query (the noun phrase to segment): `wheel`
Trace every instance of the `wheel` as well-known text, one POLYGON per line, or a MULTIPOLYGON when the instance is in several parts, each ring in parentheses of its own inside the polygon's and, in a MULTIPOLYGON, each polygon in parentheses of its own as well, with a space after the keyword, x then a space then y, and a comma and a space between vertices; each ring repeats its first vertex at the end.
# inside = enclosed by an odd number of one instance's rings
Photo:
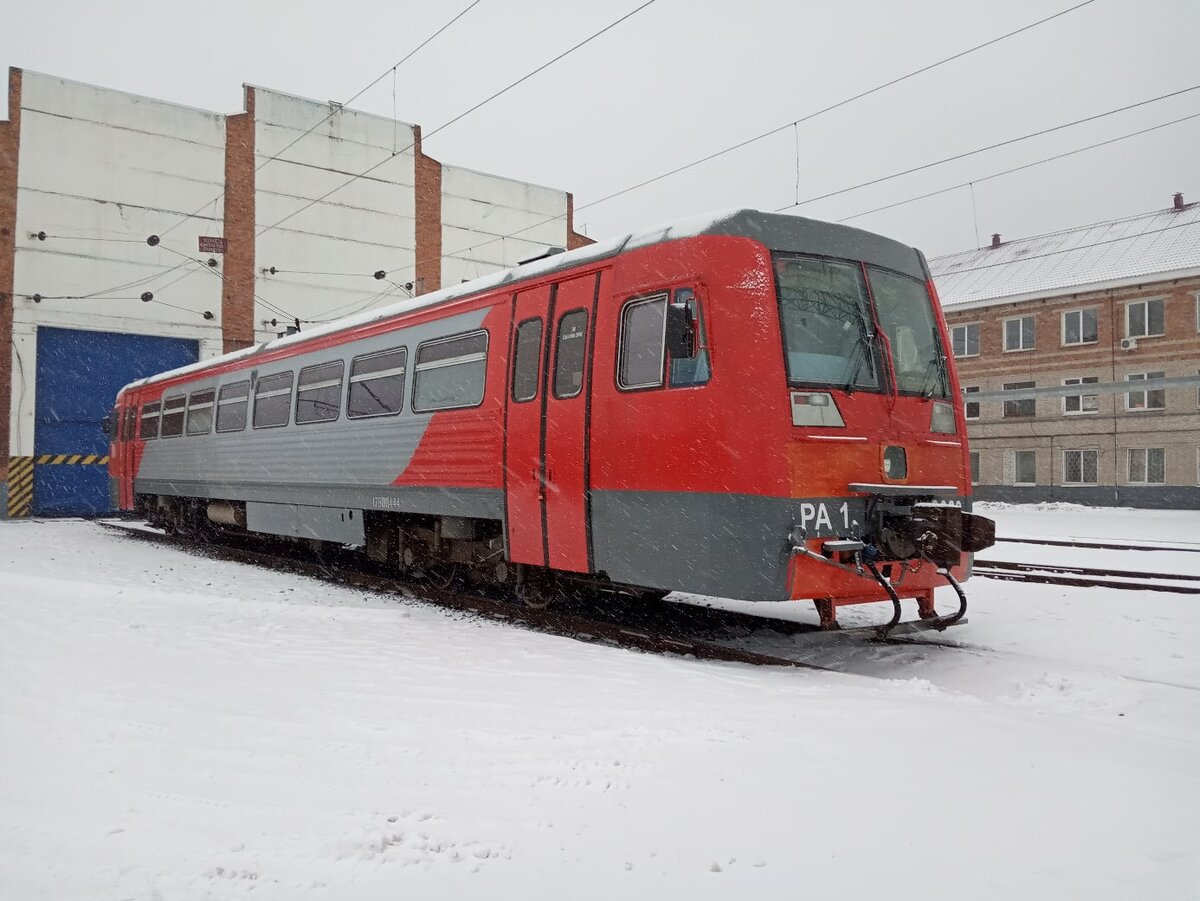
POLYGON ((558 596, 553 576, 549 573, 527 570, 524 578, 517 582, 515 591, 516 595, 526 608, 536 610, 545 610, 554 603, 558 596))

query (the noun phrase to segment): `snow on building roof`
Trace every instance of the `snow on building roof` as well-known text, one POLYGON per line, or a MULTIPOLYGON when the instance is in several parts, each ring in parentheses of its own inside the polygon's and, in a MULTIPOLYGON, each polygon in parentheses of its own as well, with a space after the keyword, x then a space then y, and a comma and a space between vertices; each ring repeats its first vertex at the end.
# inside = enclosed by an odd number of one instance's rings
POLYGON ((943 308, 974 307, 1174 278, 1200 275, 1200 202, 1131 217, 1084 226, 930 259, 929 263, 943 308))

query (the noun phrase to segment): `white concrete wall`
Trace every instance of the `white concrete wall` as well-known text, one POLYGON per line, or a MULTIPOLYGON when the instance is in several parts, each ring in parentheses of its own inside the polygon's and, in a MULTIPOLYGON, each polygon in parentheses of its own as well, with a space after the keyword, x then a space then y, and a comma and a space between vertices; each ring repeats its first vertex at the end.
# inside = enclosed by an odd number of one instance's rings
MULTIPOLYGON (((352 176, 380 163, 376 169, 257 239, 257 293, 264 300, 304 320, 323 320, 373 305, 373 299, 390 285, 370 277, 375 270, 411 267, 415 260, 415 157, 412 147, 416 135, 412 126, 352 110, 341 110, 270 163, 262 163, 330 115, 330 106, 255 87, 257 176, 256 219, 259 232, 307 203, 344 183, 352 176), (326 275, 315 273, 360 273, 354 276, 326 275), (280 271, 274 275, 264 271, 273 267, 280 271)), ((277 330, 263 324, 277 315, 259 303, 255 318, 260 338, 272 337, 277 330)), ((395 291, 389 302, 405 295, 395 291)))
POLYGON ((521 260, 542 254, 549 246, 567 247, 566 192, 443 164, 442 177, 442 285, 448 286, 517 264, 521 260), (517 237, 505 237, 519 232, 517 237))
POLYGON ((198 262, 197 235, 221 233, 221 203, 176 227, 156 249, 145 244, 146 238, 175 225, 222 191, 224 178, 224 116, 25 71, 23 77, 14 288, 13 401, 11 411, 11 454, 32 454, 36 328, 41 325, 200 339, 203 355, 216 354, 220 347, 220 280, 198 262), (153 291, 157 302, 143 303, 139 298, 144 291, 153 291), (50 299, 59 296, 81 297, 92 293, 98 296, 80 300, 50 299), (43 230, 49 236, 44 242, 30 236, 43 230), (26 298, 35 293, 46 297, 40 304, 26 298), (201 318, 205 310, 213 312, 212 321, 201 318))

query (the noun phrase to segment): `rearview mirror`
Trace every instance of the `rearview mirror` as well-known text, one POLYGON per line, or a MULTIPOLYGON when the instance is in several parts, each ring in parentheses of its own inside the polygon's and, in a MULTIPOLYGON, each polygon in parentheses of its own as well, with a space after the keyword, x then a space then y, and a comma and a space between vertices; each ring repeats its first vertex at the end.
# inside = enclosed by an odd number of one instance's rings
POLYGON ((689 359, 695 357, 695 323, 688 303, 670 303, 667 305, 665 339, 667 352, 672 360, 689 359))
POLYGON ((105 416, 101 423, 101 429, 104 435, 111 438, 113 432, 112 421, 113 420, 115 411, 109 413, 109 415, 105 416))

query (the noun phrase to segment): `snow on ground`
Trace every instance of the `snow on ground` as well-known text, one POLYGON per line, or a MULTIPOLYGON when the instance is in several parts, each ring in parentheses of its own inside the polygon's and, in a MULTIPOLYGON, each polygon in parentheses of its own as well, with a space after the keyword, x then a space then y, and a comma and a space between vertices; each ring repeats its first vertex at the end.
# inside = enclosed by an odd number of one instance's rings
MULTIPOLYGON (((81 522, 0 523, 0 899, 293 899, 613 897, 1015 898, 1200 898, 1200 605, 1191 597, 970 581, 971 623, 945 634, 968 648, 824 650, 851 672, 843 675, 701 662, 588 645, 433 608, 148 544, 81 522)), ((1003 534, 1198 538, 1200 513, 994 509, 1003 534)), ((1145 561, 1105 556, 1111 567, 1150 569, 1145 561)))

